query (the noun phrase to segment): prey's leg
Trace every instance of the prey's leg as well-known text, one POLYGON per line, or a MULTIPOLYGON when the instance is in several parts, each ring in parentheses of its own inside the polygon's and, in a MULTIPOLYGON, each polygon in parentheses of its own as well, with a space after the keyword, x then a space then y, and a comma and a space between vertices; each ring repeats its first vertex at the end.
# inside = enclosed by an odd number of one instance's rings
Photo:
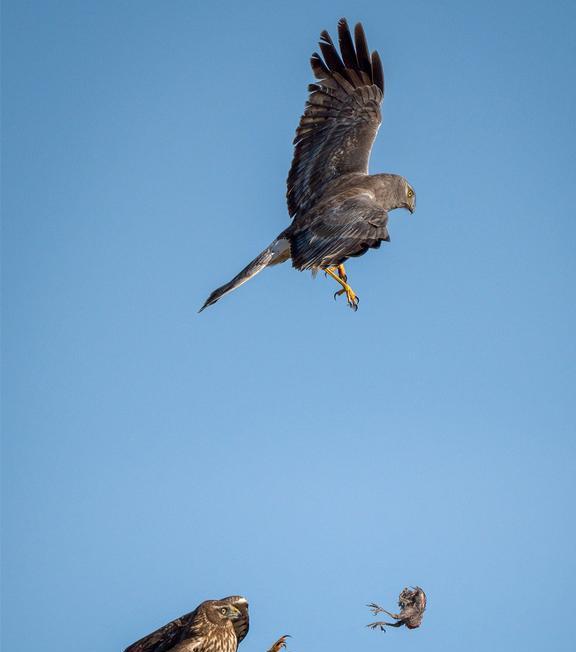
POLYGON ((348 304, 355 312, 358 308, 359 298, 348 284, 346 275, 342 264, 337 269, 337 274, 332 267, 325 268, 325 273, 329 275, 341 285, 343 289, 335 293, 334 297, 338 296, 345 293, 347 297, 348 304))
POLYGON ((371 603, 367 605, 375 616, 379 613, 384 613, 388 615, 397 620, 401 618, 402 618, 402 616, 398 614, 394 614, 384 609, 377 604, 375 603, 371 603))
POLYGON ((398 627, 402 626, 403 622, 399 621, 400 622, 390 623, 382 621, 378 621, 378 622, 371 623, 366 626, 373 629, 381 628, 380 629, 381 631, 385 631, 385 626, 394 627, 398 627))

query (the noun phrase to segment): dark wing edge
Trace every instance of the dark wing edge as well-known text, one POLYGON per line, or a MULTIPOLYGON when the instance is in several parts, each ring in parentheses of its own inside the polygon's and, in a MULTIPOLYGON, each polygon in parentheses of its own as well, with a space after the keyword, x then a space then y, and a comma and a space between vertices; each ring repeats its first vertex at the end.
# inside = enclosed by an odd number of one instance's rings
POLYGON ((198 609, 178 618, 163 626, 127 647, 123 652, 166 652, 179 642, 185 638, 192 634, 193 626, 198 609))
POLYGON ((322 31, 319 45, 323 58, 317 52, 311 56, 311 67, 318 82, 309 86, 309 98, 296 131, 294 155, 287 182, 287 197, 288 209, 291 216, 308 209, 319 199, 328 183, 342 174, 353 173, 367 173, 370 153, 381 120, 380 107, 384 92, 384 78, 381 60, 377 52, 370 54, 362 24, 355 25, 353 41, 346 19, 342 18, 338 24, 340 55, 327 31, 322 31))

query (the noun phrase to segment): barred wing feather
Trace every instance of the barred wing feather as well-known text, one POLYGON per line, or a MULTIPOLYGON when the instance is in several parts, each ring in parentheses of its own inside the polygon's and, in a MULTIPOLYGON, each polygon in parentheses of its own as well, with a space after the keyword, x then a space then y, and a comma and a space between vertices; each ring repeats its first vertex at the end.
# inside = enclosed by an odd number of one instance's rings
POLYGON ((327 32, 323 31, 321 35, 320 47, 323 57, 316 53, 312 55, 311 66, 318 83, 309 85, 310 95, 296 132, 294 156, 287 182, 287 200, 289 213, 293 217, 310 209, 322 196, 329 183, 342 175, 353 173, 367 173, 370 152, 381 121, 380 107, 384 91, 384 82, 382 65, 377 52, 369 53, 363 27, 357 23, 354 32, 354 43, 345 19, 341 19, 338 24, 340 55, 327 32))

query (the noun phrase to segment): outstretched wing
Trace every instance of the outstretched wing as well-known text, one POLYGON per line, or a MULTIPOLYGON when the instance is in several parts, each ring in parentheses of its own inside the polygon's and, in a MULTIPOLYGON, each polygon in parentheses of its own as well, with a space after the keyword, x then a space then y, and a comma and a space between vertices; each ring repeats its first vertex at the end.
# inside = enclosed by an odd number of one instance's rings
POLYGON ((166 652, 172 649, 175 645, 183 640, 197 636, 198 648, 202 642, 202 637, 195 634, 194 629, 194 625, 199 607, 194 611, 174 620, 132 644, 123 652, 166 652))
POLYGON ((369 53, 364 31, 361 24, 356 24, 353 42, 346 20, 342 18, 338 24, 338 32, 341 57, 326 30, 321 33, 320 47, 324 60, 316 52, 312 55, 311 66, 318 83, 309 85, 310 94, 296 133, 294 157, 287 181, 287 195, 288 209, 291 216, 310 209, 321 196, 329 183, 340 175, 351 173, 367 173, 371 148, 381 121, 380 106, 384 91, 384 83, 382 65, 377 52, 369 53))
POLYGON ((373 196, 367 191, 359 191, 346 198, 339 194, 331 205, 323 205, 319 214, 310 213, 310 218, 303 226, 294 230, 290 237, 293 266, 301 270, 330 267, 341 264, 348 258, 362 255, 370 248, 378 248, 382 241, 390 240, 387 229, 388 214, 375 201, 373 196))

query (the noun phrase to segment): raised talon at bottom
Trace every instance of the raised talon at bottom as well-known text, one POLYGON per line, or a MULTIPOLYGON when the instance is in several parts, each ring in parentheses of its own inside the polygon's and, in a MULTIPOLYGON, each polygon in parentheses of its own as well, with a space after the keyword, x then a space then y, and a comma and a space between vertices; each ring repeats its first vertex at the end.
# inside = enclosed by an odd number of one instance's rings
POLYGON ((341 294, 346 294, 348 304, 354 311, 358 311, 359 298, 351 289, 347 290, 343 288, 343 289, 339 290, 334 293, 334 300, 336 300, 336 297, 343 295, 341 294))
POLYGON ((341 265, 336 268, 332 268, 328 267, 324 269, 325 274, 330 276, 342 286, 342 289, 338 291, 334 294, 334 299, 339 296, 345 293, 347 298, 348 305, 355 311, 358 309, 359 298, 348 284, 347 281, 347 277, 343 265, 341 265))

